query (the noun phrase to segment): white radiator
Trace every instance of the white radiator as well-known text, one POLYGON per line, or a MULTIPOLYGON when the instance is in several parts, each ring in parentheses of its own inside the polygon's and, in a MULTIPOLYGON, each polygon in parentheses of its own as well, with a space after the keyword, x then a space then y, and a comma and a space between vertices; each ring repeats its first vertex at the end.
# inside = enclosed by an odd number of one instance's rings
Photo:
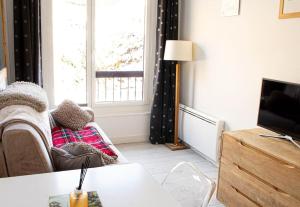
POLYGON ((209 116, 206 114, 195 110, 191 108, 184 105, 180 104, 179 117, 179 138, 189 145, 190 147, 210 161, 217 165, 218 164, 220 139, 224 128, 224 122, 216 118, 209 116))

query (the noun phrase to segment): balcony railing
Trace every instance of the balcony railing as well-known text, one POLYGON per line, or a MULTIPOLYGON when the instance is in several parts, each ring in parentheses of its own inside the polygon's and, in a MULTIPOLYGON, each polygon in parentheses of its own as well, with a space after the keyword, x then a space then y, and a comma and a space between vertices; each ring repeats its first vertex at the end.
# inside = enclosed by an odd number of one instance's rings
POLYGON ((96 102, 111 102, 132 101, 139 101, 143 100, 143 93, 144 71, 96 71, 97 85, 97 91, 96 102))

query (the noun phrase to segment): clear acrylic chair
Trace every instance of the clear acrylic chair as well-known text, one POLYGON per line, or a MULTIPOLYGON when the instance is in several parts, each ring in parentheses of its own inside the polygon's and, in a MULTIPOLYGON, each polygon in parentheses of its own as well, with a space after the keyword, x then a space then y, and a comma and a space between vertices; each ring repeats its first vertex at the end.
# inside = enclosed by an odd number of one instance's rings
POLYGON ((215 190, 216 186, 215 182, 202 173, 199 169, 189 162, 180 162, 173 168, 163 180, 162 185, 183 207, 206 207, 209 203, 212 196, 215 190))

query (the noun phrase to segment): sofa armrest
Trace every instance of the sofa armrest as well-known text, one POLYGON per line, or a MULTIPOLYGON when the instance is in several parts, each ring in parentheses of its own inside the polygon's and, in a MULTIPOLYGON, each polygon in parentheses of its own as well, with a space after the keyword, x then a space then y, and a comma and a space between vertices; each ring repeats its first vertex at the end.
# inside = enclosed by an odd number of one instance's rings
POLYGON ((6 127, 3 132, 2 139, 3 149, 5 156, 7 167, 8 176, 16 176, 34 174, 52 172, 54 171, 50 156, 47 149, 48 145, 46 147, 41 137, 35 129, 29 125, 24 123, 18 123, 16 124, 12 124, 6 127))
POLYGON ((2 142, 0 142, 0 178, 7 177, 8 175, 7 176, 7 171, 6 162, 3 150, 2 142))

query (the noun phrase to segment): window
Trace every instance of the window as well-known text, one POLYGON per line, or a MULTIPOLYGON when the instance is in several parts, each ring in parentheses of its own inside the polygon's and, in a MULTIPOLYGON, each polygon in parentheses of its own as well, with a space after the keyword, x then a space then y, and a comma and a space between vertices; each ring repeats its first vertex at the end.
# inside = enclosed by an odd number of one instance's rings
POLYGON ((87 34, 86 36, 87 26, 87 0, 53 0, 53 44, 54 80, 54 95, 55 93, 54 101, 56 105, 63 101, 65 99, 70 99, 80 104, 87 104, 87 86, 86 82, 87 74, 86 54, 87 48, 86 42, 87 34))
POLYGON ((54 94, 55 104, 59 104, 63 100, 67 98, 75 101, 80 104, 86 104, 88 101, 88 94, 94 94, 94 103, 139 101, 143 101, 144 95, 144 48, 145 8, 146 0, 53 0, 53 36, 54 58, 54 94), (89 70, 91 75, 91 79, 94 83, 89 88, 88 79, 89 70))

